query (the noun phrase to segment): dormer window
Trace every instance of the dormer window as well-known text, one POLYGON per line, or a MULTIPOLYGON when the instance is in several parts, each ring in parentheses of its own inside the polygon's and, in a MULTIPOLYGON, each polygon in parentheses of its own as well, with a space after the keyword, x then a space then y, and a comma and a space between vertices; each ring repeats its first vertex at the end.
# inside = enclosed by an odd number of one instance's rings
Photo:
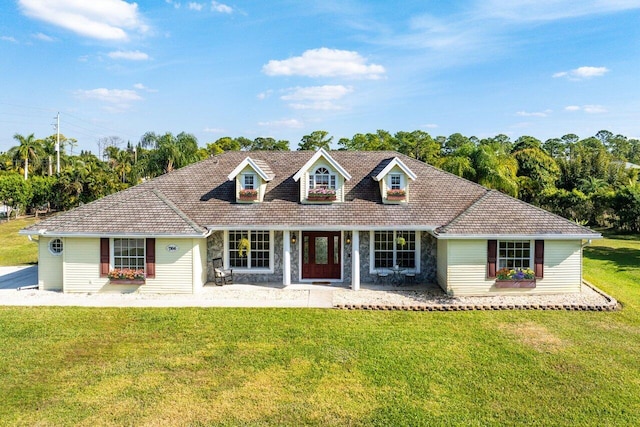
POLYGON ((399 190, 403 189, 402 182, 402 175, 400 174, 390 174, 389 187, 389 189, 394 190, 399 190))
POLYGON ((310 174, 309 179, 309 189, 336 189, 336 175, 331 173, 327 168, 323 167, 319 167, 314 174, 310 174))
POLYGON ((248 190, 254 190, 255 188, 255 175, 253 174, 244 174, 243 177, 243 189, 248 190))

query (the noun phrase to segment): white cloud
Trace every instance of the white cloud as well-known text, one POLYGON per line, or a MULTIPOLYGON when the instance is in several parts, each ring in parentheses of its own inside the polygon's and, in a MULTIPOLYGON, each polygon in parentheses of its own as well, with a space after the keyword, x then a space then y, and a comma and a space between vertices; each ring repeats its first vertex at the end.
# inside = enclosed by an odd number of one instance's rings
POLYGON ((35 33, 37 34, 33 34, 32 37, 42 41, 48 42, 52 42, 56 40, 55 39, 45 34, 41 33, 35 33))
POLYGON ((104 107, 107 111, 116 113, 130 110, 132 102, 144 100, 135 90, 121 89, 116 89, 96 88, 98 89, 86 90, 78 90, 74 93, 78 98, 88 100, 95 100, 106 103, 104 107))
POLYGON ((605 74, 611 70, 605 67, 600 67, 584 66, 568 71, 557 72, 551 76, 554 78, 560 78, 565 77, 571 80, 580 80, 603 76, 605 74))
POLYGON ((427 124, 423 125, 424 128, 433 129, 440 127, 436 124, 429 123, 431 124, 427 124))
POLYGON ((296 110, 341 110, 345 108, 335 104, 329 101, 317 101, 319 102, 303 103, 292 103, 288 106, 296 110))
POLYGON ((273 91, 274 90, 267 90, 267 91, 260 93, 257 95, 257 99, 262 100, 269 98, 272 95, 273 91))
POLYGON ((204 132, 209 133, 225 133, 226 131, 225 129, 221 128, 211 128, 207 127, 203 129, 204 132))
POLYGON ((284 100, 291 100, 295 101, 308 100, 318 101, 337 100, 354 91, 352 86, 334 85, 324 85, 322 86, 300 87, 290 88, 288 94, 281 97, 284 100))
POLYGON ((81 36, 104 40, 128 40, 130 30, 143 34, 149 31, 149 27, 144 23, 138 12, 138 7, 136 3, 128 3, 122 0, 95 0, 91 1, 71 0, 19 0, 19 6, 25 15, 72 31, 81 36))
POLYGON ((144 61, 150 59, 147 53, 135 50, 137 51, 118 51, 108 52, 108 56, 113 59, 120 59, 136 61, 144 61))
POLYGON ((189 10, 202 11, 205 5, 201 3, 191 2, 188 3, 188 8, 189 10))
POLYGON ((516 115, 522 117, 546 117, 553 111, 549 109, 543 111, 539 112, 532 112, 520 111, 516 112, 516 115))
POLYGON ((18 42, 14 37, 8 36, 0 36, 0 40, 9 42, 14 43, 18 43, 18 42))
POLYGON ((139 90, 143 90, 149 93, 154 93, 159 91, 155 89, 151 89, 145 86, 145 85, 141 83, 137 83, 133 85, 134 88, 139 90))
POLYGON ((599 114, 609 112, 606 108, 600 105, 588 104, 589 105, 577 106, 573 105, 564 107, 565 111, 575 112, 578 111, 582 111, 589 114, 599 114))
POLYGON ((287 128, 296 129, 304 127, 304 123, 296 119, 285 119, 283 120, 275 121, 259 122, 258 124, 259 126, 275 128, 287 128))
POLYGON ((220 3, 216 1, 212 1, 211 4, 211 10, 216 12, 229 14, 233 12, 232 8, 225 4, 220 3))
POLYGON ((286 76, 297 75, 311 77, 333 77, 337 76, 346 77, 362 77, 374 79, 380 78, 386 72, 383 66, 375 64, 368 64, 365 58, 355 51, 349 51, 324 48, 306 50, 301 56, 291 58, 284 60, 271 60, 263 67, 262 71, 269 76, 277 76, 282 75, 286 76))
POLYGON ((639 8, 640 4, 637 0, 520 0, 516 1, 510 0, 484 0, 479 2, 480 12, 487 17, 500 18, 511 21, 521 22, 550 21, 597 14, 610 13, 639 8))
POLYGON ((181 4, 182 3, 171 0, 165 0, 166 3, 173 6, 175 9, 179 9, 181 6, 181 4))

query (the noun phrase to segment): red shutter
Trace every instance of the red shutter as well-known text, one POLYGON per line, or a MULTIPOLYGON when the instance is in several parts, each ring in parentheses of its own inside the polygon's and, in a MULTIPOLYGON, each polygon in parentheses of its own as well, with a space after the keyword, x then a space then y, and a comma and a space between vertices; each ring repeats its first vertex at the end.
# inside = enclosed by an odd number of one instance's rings
POLYGON ((536 278, 543 278, 544 253, 544 240, 535 240, 534 263, 534 270, 536 278))
POLYGON ((100 238, 100 277, 107 277, 109 272, 110 262, 109 238, 100 238))
POLYGON ((497 253, 497 240, 488 240, 487 259, 487 278, 496 278, 497 253))
POLYGON ((155 278, 155 238, 146 238, 146 278, 155 278))

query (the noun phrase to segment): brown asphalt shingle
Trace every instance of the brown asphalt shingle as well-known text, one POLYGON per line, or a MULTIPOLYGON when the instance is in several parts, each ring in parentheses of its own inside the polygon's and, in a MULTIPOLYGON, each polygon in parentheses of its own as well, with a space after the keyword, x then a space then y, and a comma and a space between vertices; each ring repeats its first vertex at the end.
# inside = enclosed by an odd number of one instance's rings
POLYGON ((399 153, 390 151, 359 152, 351 151, 332 151, 329 155, 351 174, 352 180, 345 182, 345 202, 326 205, 307 205, 299 203, 299 182, 293 182, 293 176, 315 153, 304 151, 284 152, 228 152, 202 161, 38 223, 27 230, 47 229, 49 234, 57 232, 100 233, 203 234, 205 226, 223 228, 289 226, 298 228, 313 227, 380 227, 391 228, 402 227, 439 228, 440 234, 522 234, 524 229, 543 234, 588 234, 593 232, 554 215, 451 174, 399 153), (234 182, 227 177, 247 156, 264 165, 276 176, 267 186, 264 202, 253 204, 239 204, 235 202, 234 182), (419 177, 409 184, 409 204, 383 205, 378 183, 371 178, 375 170, 380 171, 393 157, 397 157, 419 177), (461 214, 473 206, 466 216, 461 214))

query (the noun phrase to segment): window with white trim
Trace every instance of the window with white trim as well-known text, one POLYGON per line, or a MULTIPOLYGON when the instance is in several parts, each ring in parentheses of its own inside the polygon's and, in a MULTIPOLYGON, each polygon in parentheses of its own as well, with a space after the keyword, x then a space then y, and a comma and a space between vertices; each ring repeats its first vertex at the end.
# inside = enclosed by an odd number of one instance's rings
POLYGON ((336 175, 331 173, 327 168, 323 167, 319 167, 313 174, 309 174, 309 189, 336 189, 336 175))
POLYGON ((144 270, 145 268, 145 238, 139 238, 133 239, 127 238, 113 238, 113 268, 117 270, 125 269, 144 270))
POLYGON ((271 234, 269 231, 255 230, 249 231, 233 230, 228 232, 228 256, 230 268, 253 269, 271 269, 271 234))
POLYGON ((243 189, 247 190, 251 190, 255 189, 255 175, 253 174, 244 174, 243 177, 243 189))
POLYGON ((398 190, 403 189, 402 184, 402 175, 398 174, 391 174, 389 180, 389 189, 396 190, 398 190))
POLYGON ((527 240, 520 240, 502 241, 502 240, 498 242, 498 269, 506 268, 513 269, 522 269, 531 268, 532 264, 531 259, 531 242, 527 240))
POLYGON ((392 268, 397 265, 402 268, 409 268, 413 269, 417 268, 416 231, 376 231, 373 233, 374 259, 374 266, 376 269, 381 268, 392 268))
POLYGON ((56 239, 52 239, 49 243, 49 251, 54 255, 61 255, 63 251, 63 243, 61 239, 59 238, 54 238, 56 239))

